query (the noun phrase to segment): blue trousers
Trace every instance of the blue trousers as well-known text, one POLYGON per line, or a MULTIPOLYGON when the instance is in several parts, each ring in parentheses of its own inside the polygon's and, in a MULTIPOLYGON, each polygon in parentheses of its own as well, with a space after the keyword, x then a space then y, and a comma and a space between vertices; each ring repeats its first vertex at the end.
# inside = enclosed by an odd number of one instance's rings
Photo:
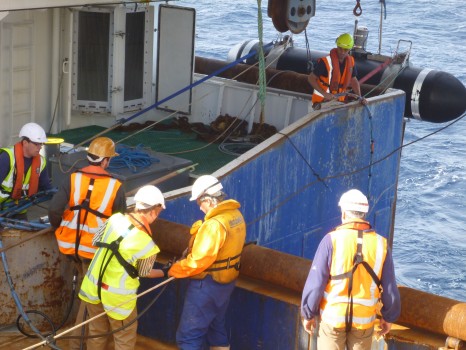
POLYGON ((208 346, 229 346, 229 340, 225 326, 225 316, 228 306, 231 294, 235 286, 235 281, 228 284, 222 284, 215 282, 208 274, 203 280, 189 280, 182 313, 176 336, 177 344, 180 350, 202 350, 206 341, 208 346))

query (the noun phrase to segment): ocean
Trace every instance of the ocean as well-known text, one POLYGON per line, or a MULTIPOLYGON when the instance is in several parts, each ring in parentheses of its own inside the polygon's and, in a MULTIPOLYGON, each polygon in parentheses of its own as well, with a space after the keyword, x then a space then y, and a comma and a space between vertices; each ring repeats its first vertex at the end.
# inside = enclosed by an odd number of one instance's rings
MULTIPOLYGON (((465 160, 466 144, 466 118, 437 133, 403 149, 398 189, 398 197, 393 252, 398 284, 466 302, 466 191, 466 164, 465 160)), ((414 67, 429 68, 451 73, 466 85, 466 13, 461 0, 445 0, 441 2, 430 0, 402 1, 403 0, 386 1, 386 18, 382 23, 382 54, 392 55, 400 39, 412 42, 410 61, 414 67)), ((247 40, 258 38, 258 3, 253 0, 220 1, 211 0, 180 1, 181 5, 195 8, 197 18, 196 55, 225 60, 231 47, 247 40)), ((306 31, 311 49, 327 51, 334 47, 335 37, 344 32, 353 32, 355 21, 369 29, 369 37, 366 49, 374 53, 379 52, 380 1, 361 1, 362 14, 359 18, 352 15, 356 0, 324 1, 317 0, 315 17, 311 19, 306 31)), ((444 127, 449 123, 436 124, 410 119, 406 127, 404 144, 413 141, 444 127)), ((279 33, 274 28, 271 20, 267 15, 267 1, 261 1, 264 43, 277 39, 279 33)), ((305 37, 303 33, 294 36, 295 46, 305 48, 305 37)))

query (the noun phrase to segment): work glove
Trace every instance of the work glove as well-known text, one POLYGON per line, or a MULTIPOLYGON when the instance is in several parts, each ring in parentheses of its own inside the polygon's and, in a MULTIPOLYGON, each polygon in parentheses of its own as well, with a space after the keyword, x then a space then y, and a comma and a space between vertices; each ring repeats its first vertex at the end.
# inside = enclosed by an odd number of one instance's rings
POLYGON ((171 260, 169 260, 161 269, 163 273, 165 278, 166 278, 170 277, 168 276, 168 272, 173 264, 173 261, 171 260))

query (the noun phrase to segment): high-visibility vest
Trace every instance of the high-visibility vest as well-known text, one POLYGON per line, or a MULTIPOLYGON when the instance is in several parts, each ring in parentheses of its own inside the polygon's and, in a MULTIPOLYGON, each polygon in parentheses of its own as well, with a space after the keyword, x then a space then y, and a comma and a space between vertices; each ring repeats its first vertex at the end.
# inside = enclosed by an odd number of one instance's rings
MULTIPOLYGON (((355 64, 353 57, 348 55, 346 59, 344 72, 340 72, 339 76, 335 75, 334 68, 337 65, 339 65, 338 59, 335 52, 325 57, 321 58, 327 68, 328 76, 319 76, 317 81, 322 90, 328 93, 336 94, 339 93, 346 92, 353 73, 353 68, 355 64), (334 89, 330 88, 332 76, 335 76, 334 89)), ((312 103, 321 103, 324 99, 323 95, 315 88, 312 97, 312 103)), ((339 101, 344 101, 346 96, 343 96, 338 98, 339 101)))
MULTIPOLYGON (((79 296, 82 300, 94 304, 102 303, 105 310, 108 311, 108 316, 118 320, 126 319, 131 313, 136 305, 136 294, 140 283, 138 278, 134 278, 130 277, 125 269, 115 257, 110 258, 111 255, 109 249, 99 247, 83 280, 79 296)), ((110 243, 121 239, 118 250, 124 260, 136 268, 138 259, 145 259, 156 254, 160 251, 150 236, 145 232, 134 226, 124 214, 116 213, 107 221, 105 230, 102 235, 101 242, 110 244, 110 243)))
POLYGON ((71 175, 71 181, 70 196, 68 207, 64 212, 61 223, 55 232, 56 237, 60 251, 64 254, 69 255, 78 255, 83 258, 92 259, 97 248, 92 245, 92 240, 99 227, 112 215, 112 209, 116 194, 122 183, 109 175, 95 174, 88 174, 78 171, 71 175))
MULTIPOLYGON (((356 219, 355 221, 343 224, 330 233, 333 249, 330 273, 331 277, 348 273, 353 267, 353 262, 357 249, 358 230, 363 230, 362 249, 363 260, 368 263, 379 280, 381 279, 383 265, 387 254, 387 240, 370 229, 370 225, 365 221, 356 219)), ((353 274, 352 294, 353 300, 353 310, 352 327, 359 329, 367 329, 373 327, 376 317, 376 309, 380 296, 380 291, 375 281, 361 264, 353 274)), ((337 279, 331 278, 328 282, 320 305, 322 321, 336 328, 346 328, 347 307, 350 301, 348 297, 349 278, 337 279)))
MULTIPOLYGON (((4 179, 0 186, 0 203, 7 201, 11 196, 13 190, 15 177, 15 164, 20 161, 23 162, 24 160, 22 156, 20 159, 15 159, 14 147, 9 148, 1 148, 0 151, 6 152, 9 156, 10 164, 9 171, 7 175, 4 179)), ((31 177, 31 166, 28 170, 23 177, 23 184, 22 188, 26 193, 29 188, 29 184, 31 177)), ((40 159, 40 163, 39 174, 35 174, 35 176, 39 176, 41 172, 45 169, 46 165, 46 158, 39 154, 40 159)))
MULTIPOLYGON (((246 234, 246 226, 241 212, 237 209, 223 209, 233 200, 228 200, 221 203, 207 214, 203 226, 209 221, 213 220, 217 221, 226 232, 226 237, 223 246, 219 249, 216 260, 212 265, 203 272, 192 277, 194 279, 203 279, 208 273, 217 282, 225 284, 233 281, 238 277, 239 273, 241 253, 244 245, 246 234)), ((193 237, 190 242, 191 246, 196 237, 193 237)), ((198 231, 202 231, 202 225, 198 231)))

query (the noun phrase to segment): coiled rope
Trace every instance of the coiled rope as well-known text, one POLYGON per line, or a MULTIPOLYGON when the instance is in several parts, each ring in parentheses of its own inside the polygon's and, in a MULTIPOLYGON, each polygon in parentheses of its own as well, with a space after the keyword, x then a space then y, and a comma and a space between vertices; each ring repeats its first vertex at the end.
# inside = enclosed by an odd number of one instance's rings
POLYGON ((145 150, 142 144, 137 145, 136 147, 132 147, 120 144, 116 146, 116 151, 119 155, 113 158, 112 159, 109 166, 109 169, 117 169, 128 168, 134 173, 138 172, 139 169, 149 167, 154 163, 160 162, 159 159, 149 154, 148 150, 145 150))

